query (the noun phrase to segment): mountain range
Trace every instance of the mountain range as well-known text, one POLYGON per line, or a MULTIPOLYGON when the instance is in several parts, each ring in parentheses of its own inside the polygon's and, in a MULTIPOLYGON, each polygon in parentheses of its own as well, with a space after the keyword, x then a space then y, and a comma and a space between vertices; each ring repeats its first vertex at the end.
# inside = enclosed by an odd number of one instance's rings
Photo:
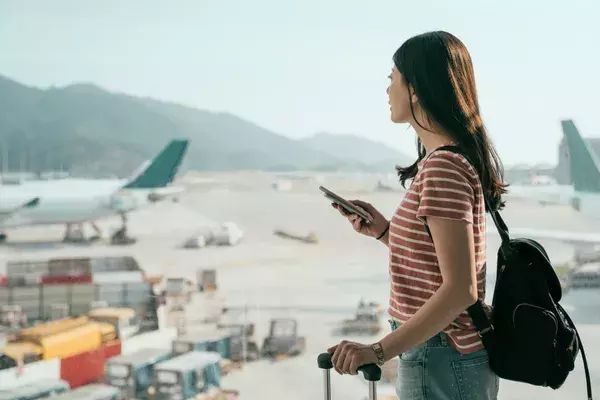
POLYGON ((152 157, 172 138, 190 138, 190 145, 183 168, 206 171, 237 170, 265 170, 280 171, 303 170, 332 171, 393 171, 395 164, 408 162, 406 156, 380 143, 356 136, 320 133, 298 141, 268 130, 232 114, 207 111, 167 102, 110 92, 91 84, 79 84, 43 89, 26 86, 10 79, 0 76, 0 148, 0 157, 7 158, 1 164, 13 171, 65 170, 75 175, 96 176, 126 176, 144 161, 152 157))

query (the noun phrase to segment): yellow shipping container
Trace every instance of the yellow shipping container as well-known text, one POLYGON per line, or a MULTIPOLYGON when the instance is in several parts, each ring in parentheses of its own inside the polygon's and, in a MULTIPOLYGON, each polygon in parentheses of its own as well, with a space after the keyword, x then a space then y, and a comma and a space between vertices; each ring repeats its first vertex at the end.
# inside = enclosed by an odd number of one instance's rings
POLYGON ((20 331, 19 337, 24 340, 30 340, 28 339, 37 340, 41 337, 52 335, 77 327, 84 325, 90 321, 86 315, 78 318, 70 318, 53 321, 30 328, 24 329, 20 331))
POLYGON ((117 333, 115 328, 113 324, 102 322, 93 322, 95 323, 99 326, 103 343, 107 343, 109 342, 117 339, 117 333))
POLYGON ((101 335, 101 327, 96 323, 88 323, 88 324, 80 326, 52 335, 37 338, 37 340, 30 340, 43 347, 43 359, 51 359, 56 357, 63 358, 69 357, 80 353, 99 348, 102 342, 101 335))
POLYGON ((29 358, 36 358, 42 355, 42 348, 35 344, 28 342, 11 342, 7 344, 1 350, 2 352, 11 358, 16 361, 23 361, 29 358))

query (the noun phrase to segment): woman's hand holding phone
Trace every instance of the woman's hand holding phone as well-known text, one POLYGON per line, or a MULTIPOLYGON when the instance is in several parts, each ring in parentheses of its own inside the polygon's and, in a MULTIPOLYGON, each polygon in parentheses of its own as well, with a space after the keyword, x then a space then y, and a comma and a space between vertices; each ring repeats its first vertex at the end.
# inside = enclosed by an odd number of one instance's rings
POLYGON ((377 238, 387 229, 389 222, 376 208, 369 203, 359 200, 350 200, 351 203, 365 211, 370 216, 370 220, 366 221, 357 215, 348 213, 344 208, 335 203, 332 203, 332 207, 338 210, 340 214, 346 217, 353 227, 355 231, 367 236, 377 238))

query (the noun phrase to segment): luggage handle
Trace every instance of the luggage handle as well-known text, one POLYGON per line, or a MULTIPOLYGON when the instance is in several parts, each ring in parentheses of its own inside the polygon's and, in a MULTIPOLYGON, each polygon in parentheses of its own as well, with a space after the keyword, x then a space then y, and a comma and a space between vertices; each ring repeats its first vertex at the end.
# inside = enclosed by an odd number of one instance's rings
MULTIPOLYGON (((377 365, 372 363, 361 366, 356 370, 362 372, 363 376, 369 383, 369 400, 376 400, 377 396, 376 389, 376 382, 381 379, 381 368, 377 365)), ((332 355, 326 352, 319 354, 317 359, 318 367, 323 370, 325 400, 331 400, 331 393, 330 370, 333 368, 332 355)))

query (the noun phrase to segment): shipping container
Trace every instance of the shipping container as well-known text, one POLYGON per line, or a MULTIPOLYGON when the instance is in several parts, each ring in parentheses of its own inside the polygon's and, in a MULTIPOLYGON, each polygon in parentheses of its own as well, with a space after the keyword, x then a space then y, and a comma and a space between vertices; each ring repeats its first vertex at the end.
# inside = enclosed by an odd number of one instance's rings
POLYGON ((51 259, 48 264, 49 276, 68 276, 91 275, 92 272, 89 258, 72 258, 68 259, 51 259))
POLYGON ((220 365, 221 357, 218 353, 212 352, 203 352, 193 351, 159 363, 154 366, 153 383, 150 391, 155 393, 154 399, 159 400, 169 400, 177 396, 181 399, 195 398, 197 394, 207 392, 213 388, 220 388, 221 382, 221 372, 220 365))
POLYGON ((67 330, 53 335, 37 337, 36 340, 30 340, 43 348, 43 359, 50 359, 56 357, 62 358, 67 357, 87 351, 96 349, 101 346, 101 332, 98 323, 90 323, 67 330))
MULTIPOLYGON (((50 360, 37 361, 17 367, 14 361, 9 369, 0 370, 0 389, 35 382, 36 375, 39 379, 63 379, 68 382, 71 387, 76 387, 88 383, 103 380, 104 366, 106 360, 121 354, 121 341, 113 340, 105 345, 93 350, 86 351, 63 358, 54 358, 50 360)), ((36 353, 41 354, 41 347, 28 343, 13 342, 6 346, 4 356, 10 356, 16 359, 26 354, 36 353)))
POLYGON ((134 258, 130 256, 122 256, 120 257, 100 257, 92 259, 92 273, 110 272, 123 271, 137 271, 141 270, 140 266, 134 258))
POLYGON ((144 282, 143 275, 141 271, 117 271, 115 272, 100 272, 92 274, 91 279, 92 283, 129 283, 144 282))
POLYGON ((58 283, 54 284, 22 286, 18 287, 0 286, 0 304, 13 305, 20 305, 30 322, 52 320, 52 306, 67 304, 67 315, 74 316, 84 314, 90 310, 93 302, 104 301, 109 307, 131 307, 139 314, 146 311, 152 289, 148 282, 126 282, 122 283, 83 284, 85 283, 62 284, 58 283))
POLYGON ((28 275, 33 276, 41 276, 48 275, 49 270, 48 267, 48 261, 8 261, 6 264, 6 273, 7 277, 23 277, 28 275))
POLYGON ((25 287, 6 287, 10 290, 9 299, 9 304, 17 305, 21 306, 30 321, 34 317, 39 314, 39 292, 35 286, 29 287, 23 286, 25 287))
POLYGON ((103 345, 104 353, 105 360, 121 355, 122 346, 121 341, 117 339, 107 343, 103 345))
POLYGON ((42 319, 52 319, 51 313, 52 311, 52 305, 57 304, 70 304, 72 300, 71 290, 73 286, 84 286, 84 284, 54 284, 52 285, 38 285, 40 303, 39 304, 41 316, 42 319))
POLYGON ((51 276, 45 276, 40 278, 40 283, 45 285, 50 284, 64 284, 85 283, 92 283, 93 279, 92 280, 92 275, 58 275, 54 276, 50 275, 51 276))
POLYGON ((98 325, 100 329, 101 339, 102 344, 108 343, 118 339, 117 327, 110 323, 105 322, 95 321, 98 325))
POLYGON ((2 359, 0 363, 0 369, 5 369, 15 367, 20 363, 27 364, 40 360, 42 357, 43 351, 42 347, 33 343, 25 341, 8 342, 1 350, 2 355, 2 359))
POLYGON ((134 258, 130 256, 118 256, 116 257, 70 258, 64 258, 36 261, 23 260, 19 261, 11 261, 7 262, 6 271, 7 277, 14 278, 21 278, 28 277, 32 279, 39 278, 43 276, 66 276, 89 275, 96 273, 124 271, 138 271, 142 269, 134 258))
POLYGON ((10 297, 12 293, 12 292, 11 288, 5 287, 0 287, 0 304, 5 305, 9 305, 11 304, 10 297))
POLYGON ((170 353, 167 349, 146 348, 131 354, 118 356, 106 362, 105 369, 104 382, 112 386, 119 388, 124 397, 128 399, 139 398, 146 398, 148 389, 151 383, 153 367, 157 363, 164 361, 170 358, 170 353))
POLYGON ((89 318, 86 316, 75 318, 69 318, 50 322, 30 328, 24 329, 20 331, 19 337, 23 340, 29 339, 36 340, 41 337, 52 335, 74 328, 82 326, 89 322, 89 318))
POLYGON ((103 377, 105 361, 104 350, 101 346, 97 348, 90 350, 64 358, 60 359, 60 379, 67 381, 72 388, 76 388, 89 383, 95 382, 103 377))

